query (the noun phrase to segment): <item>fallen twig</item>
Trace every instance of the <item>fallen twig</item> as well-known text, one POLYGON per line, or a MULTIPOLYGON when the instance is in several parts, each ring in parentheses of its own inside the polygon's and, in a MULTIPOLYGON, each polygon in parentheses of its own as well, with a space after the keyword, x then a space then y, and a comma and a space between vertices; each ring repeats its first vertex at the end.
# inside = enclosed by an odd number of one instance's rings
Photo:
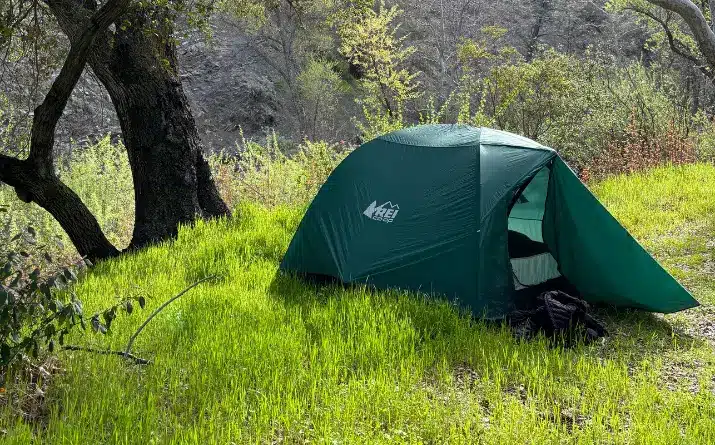
POLYGON ((74 351, 78 351, 91 352, 100 354, 111 355, 117 355, 133 361, 137 364, 146 365, 152 363, 148 360, 126 352, 109 350, 104 350, 86 347, 71 345, 63 346, 63 350, 74 351))
POLYGON ((212 279, 217 277, 213 274, 212 276, 206 277, 194 283, 164 303, 155 310, 142 324, 137 330, 130 338, 124 353, 123 354, 127 357, 131 356, 130 355, 131 348, 136 338, 146 326, 154 317, 171 303, 182 296, 195 287, 204 282, 212 279))
POLYGON ((136 364, 147 365, 151 363, 149 360, 136 356, 130 353, 132 345, 137 337, 146 326, 154 317, 171 303, 179 298, 198 285, 216 277, 217 276, 213 275, 202 279, 194 283, 161 305, 148 317, 130 338, 125 351, 104 350, 87 347, 72 345, 63 346, 63 350, 74 351, 81 351, 109 355, 117 355, 126 359, 134 361, 136 364))

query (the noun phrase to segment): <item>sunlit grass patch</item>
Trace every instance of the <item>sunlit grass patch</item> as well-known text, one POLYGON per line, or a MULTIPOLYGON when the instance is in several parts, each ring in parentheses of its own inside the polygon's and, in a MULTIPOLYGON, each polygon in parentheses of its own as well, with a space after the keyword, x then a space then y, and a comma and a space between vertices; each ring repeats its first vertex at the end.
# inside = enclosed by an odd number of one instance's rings
MULTIPOLYGON (((278 264, 301 217, 303 210, 284 207, 267 210, 253 204, 239 207, 240 218, 198 223, 181 231, 176 241, 101 264, 76 287, 89 313, 136 289, 149 296, 146 310, 116 320, 110 337, 76 334, 67 342, 120 350, 149 312, 202 276, 217 275, 221 278, 200 285, 158 315, 137 340, 134 350, 154 363, 144 367, 129 365, 117 357, 65 351, 59 355, 66 372, 54 378, 45 402, 49 413, 42 428, 19 421, 11 406, 0 417, 6 443, 29 443, 32 438, 49 443, 364 443, 715 443, 714 355, 710 343, 684 328, 693 326, 692 321, 629 311, 603 311, 612 335, 603 343, 569 349, 551 346, 543 339, 527 342, 517 340, 505 329, 476 321, 446 302, 400 292, 369 292, 361 288, 317 287, 277 274, 278 264)), ((705 277, 709 258, 707 213, 715 204, 699 184, 685 184, 694 193, 681 195, 680 180, 708 182, 715 174, 710 166, 690 166, 612 180, 594 187, 600 198, 647 246, 649 240, 668 239, 670 244, 656 252, 672 271, 679 271, 708 310, 712 297, 705 277), (652 188, 681 198, 655 198, 652 188), (678 227, 691 227, 685 238, 678 235, 678 227), (652 207, 649 202, 669 203, 652 207)))

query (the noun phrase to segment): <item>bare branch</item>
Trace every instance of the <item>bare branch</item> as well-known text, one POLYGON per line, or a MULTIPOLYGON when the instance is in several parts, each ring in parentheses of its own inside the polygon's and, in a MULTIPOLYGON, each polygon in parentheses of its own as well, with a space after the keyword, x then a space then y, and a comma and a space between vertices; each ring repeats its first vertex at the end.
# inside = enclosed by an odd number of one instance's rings
POLYGON ((643 15, 649 18, 661 26, 668 42, 670 49, 677 55, 693 63, 708 79, 715 79, 715 73, 712 68, 705 66, 703 61, 690 51, 690 49, 683 42, 676 38, 669 24, 669 19, 665 20, 648 10, 639 8, 634 6, 631 6, 624 9, 630 10, 643 15))
POLYGON ((87 347, 78 346, 74 345, 66 345, 61 349, 69 351, 78 351, 89 352, 106 355, 117 355, 126 359, 131 360, 136 364, 141 365, 147 365, 151 364, 151 361, 122 351, 105 350, 87 347))
POLYGON ((173 297, 168 300, 156 309, 142 324, 132 336, 131 336, 124 352, 125 356, 129 356, 133 345, 137 337, 151 320, 159 313, 163 310, 170 304, 197 286, 204 282, 217 278, 214 274, 211 276, 205 277, 195 282, 173 297))

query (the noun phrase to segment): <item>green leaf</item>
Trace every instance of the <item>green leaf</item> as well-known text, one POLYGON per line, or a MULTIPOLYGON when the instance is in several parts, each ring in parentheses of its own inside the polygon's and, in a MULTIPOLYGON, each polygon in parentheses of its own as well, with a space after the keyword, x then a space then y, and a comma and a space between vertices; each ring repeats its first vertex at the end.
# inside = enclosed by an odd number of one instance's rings
POLYGON ((33 238, 37 236, 37 233, 33 226, 28 226, 27 229, 27 231, 33 238))
POLYGON ((48 349, 50 353, 53 353, 55 348, 54 340, 50 340, 49 344, 48 345, 48 349))
POLYGON ((0 348, 0 362, 4 364, 5 364, 9 363, 11 354, 11 349, 9 345, 5 343, 4 342, 0 348))
POLYGON ((146 301, 144 296, 139 296, 138 299, 137 299, 141 309, 144 309, 146 304, 146 301))
POLYGON ((16 272, 16 275, 12 282, 10 283, 9 287, 12 288, 17 288, 22 276, 21 272, 16 272))
POLYGON ((98 314, 96 314, 91 317, 91 326, 93 330, 95 333, 99 331, 99 326, 100 328, 101 324, 98 317, 98 314))
POLYGON ((47 324, 44 330, 45 337, 49 339, 50 338, 56 333, 56 329, 54 325, 52 324, 47 324))
POLYGON ((59 289, 60 289, 68 284, 67 283, 65 279, 62 275, 57 275, 52 281, 54 286, 59 289))
POLYGON ((115 308, 113 308, 103 313, 103 316, 106 326, 107 329, 111 329, 111 326, 112 322, 116 317, 116 313, 115 308))
POLYGON ((131 302, 132 301, 127 301, 125 306, 128 314, 132 314, 133 310, 133 306, 131 302))
POLYGON ((83 312, 81 303, 78 299, 73 298, 71 305, 73 313, 78 316, 82 316, 83 312))
POLYGON ((12 264, 9 262, 7 262, 0 271, 0 277, 4 278, 10 276, 12 273, 12 264))
POLYGON ((51 299, 52 294, 50 285, 47 283, 43 283, 39 288, 41 292, 46 299, 50 300, 49 306, 48 306, 51 311, 56 312, 57 308, 53 301, 51 299))

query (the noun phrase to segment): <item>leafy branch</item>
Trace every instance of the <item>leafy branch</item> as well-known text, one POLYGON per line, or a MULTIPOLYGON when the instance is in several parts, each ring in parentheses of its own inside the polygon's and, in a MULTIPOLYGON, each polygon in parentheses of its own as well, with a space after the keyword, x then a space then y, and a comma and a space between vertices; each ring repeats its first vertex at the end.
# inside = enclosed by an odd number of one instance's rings
POLYGON ((112 306, 89 317, 85 315, 82 303, 70 285, 78 280, 78 273, 92 264, 85 260, 69 266, 52 266, 53 258, 41 247, 28 251, 21 249, 25 244, 36 245, 36 229, 29 227, 11 238, 5 261, 0 264, 0 376, 4 377, 10 369, 19 364, 27 357, 37 359, 44 348, 50 353, 54 352, 56 344, 63 345, 65 337, 78 326, 85 330, 90 325, 95 332, 106 334, 120 311, 132 314, 135 301, 143 308, 146 300, 142 295, 133 295, 122 299, 112 306))

